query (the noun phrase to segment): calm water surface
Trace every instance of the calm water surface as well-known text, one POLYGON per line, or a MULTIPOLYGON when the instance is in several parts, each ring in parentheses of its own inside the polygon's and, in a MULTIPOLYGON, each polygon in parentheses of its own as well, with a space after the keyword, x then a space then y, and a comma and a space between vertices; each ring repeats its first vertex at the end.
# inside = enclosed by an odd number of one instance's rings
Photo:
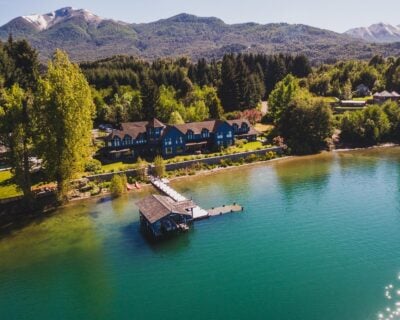
POLYGON ((138 213, 134 203, 148 193, 132 194, 116 201, 81 203, 62 210, 57 214, 0 240, 0 319, 270 319, 377 319, 381 316, 395 318, 396 304, 400 302, 400 244, 400 148, 323 155, 235 169, 201 177, 174 182, 173 186, 206 208, 236 201, 245 206, 245 212, 198 222, 189 233, 159 245, 149 245, 138 232, 138 213))

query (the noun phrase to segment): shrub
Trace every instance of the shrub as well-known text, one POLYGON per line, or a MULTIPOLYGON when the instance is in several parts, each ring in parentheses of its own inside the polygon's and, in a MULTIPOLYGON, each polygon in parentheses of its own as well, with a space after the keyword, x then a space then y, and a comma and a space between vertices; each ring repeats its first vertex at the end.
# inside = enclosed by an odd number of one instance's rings
POLYGON ((270 160, 276 158, 276 153, 272 151, 270 151, 266 153, 265 156, 266 160, 270 160))
POLYGON ((99 160, 95 159, 91 159, 86 163, 84 168, 85 172, 93 172, 100 171, 102 169, 101 162, 99 160))
POLYGON ((251 163, 257 161, 258 159, 258 158, 255 154, 251 154, 247 156, 245 160, 247 163, 251 163))
POLYGON ((164 159, 160 156, 156 156, 154 160, 154 167, 155 175, 161 178, 165 175, 166 168, 165 166, 164 159))
POLYGON ((137 160, 136 167, 138 176, 141 181, 144 181, 146 178, 146 169, 148 164, 147 163, 144 159, 143 161, 140 157, 137 160))
POLYGON ((122 174, 120 175, 114 175, 110 183, 110 190, 111 194, 115 197, 117 197, 125 193, 127 188, 127 179, 126 175, 122 174))
POLYGON ((244 140, 236 140, 235 142, 235 146, 239 147, 237 148, 242 148, 243 147, 245 143, 244 140))

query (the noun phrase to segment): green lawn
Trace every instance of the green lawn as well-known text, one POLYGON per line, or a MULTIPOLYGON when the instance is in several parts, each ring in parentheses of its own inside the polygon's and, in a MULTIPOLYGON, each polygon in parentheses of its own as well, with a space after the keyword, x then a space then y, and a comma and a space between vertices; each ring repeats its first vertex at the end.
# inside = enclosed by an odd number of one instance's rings
POLYGON ((106 172, 113 172, 126 170, 131 169, 136 165, 134 164, 132 164, 120 162, 115 162, 117 163, 114 163, 102 165, 102 170, 104 170, 106 172))
MULTIPOLYGON (((208 157, 218 156, 222 154, 240 153, 241 152, 253 151, 268 147, 263 145, 259 140, 254 142, 250 142, 245 144, 241 147, 235 146, 230 147, 222 152, 218 152, 206 154, 194 155, 182 155, 166 160, 167 163, 174 163, 192 160, 201 159, 208 157)), ((135 164, 119 162, 114 163, 102 165, 102 169, 105 173, 122 171, 135 168, 135 164)))
POLYGON ((10 171, 3 171, 1 172, 0 173, 0 199, 3 199, 17 196, 22 194, 21 192, 17 190, 17 186, 11 181, 12 175, 10 171))
POLYGON ((218 152, 198 155, 185 155, 177 156, 171 159, 167 159, 167 163, 173 163, 192 160, 201 159, 208 157, 218 156, 226 154, 245 152, 250 151, 254 151, 260 149, 265 148, 268 146, 264 146, 261 141, 257 141, 253 142, 250 142, 245 144, 241 147, 235 146, 230 147, 222 152, 218 152))
POLYGON ((367 97, 353 98, 353 101, 365 101, 373 99, 373 96, 369 96, 367 97))

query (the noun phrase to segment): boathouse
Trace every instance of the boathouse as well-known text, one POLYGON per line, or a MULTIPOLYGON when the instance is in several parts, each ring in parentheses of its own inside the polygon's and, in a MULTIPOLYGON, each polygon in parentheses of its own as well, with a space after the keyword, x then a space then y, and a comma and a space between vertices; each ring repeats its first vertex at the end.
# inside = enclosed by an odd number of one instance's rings
POLYGON ((197 206, 190 200, 186 200, 178 202, 167 196, 156 195, 152 195, 145 198, 136 203, 139 209, 141 227, 154 238, 159 238, 182 231, 186 231, 189 229, 189 225, 193 220, 193 209, 197 206))

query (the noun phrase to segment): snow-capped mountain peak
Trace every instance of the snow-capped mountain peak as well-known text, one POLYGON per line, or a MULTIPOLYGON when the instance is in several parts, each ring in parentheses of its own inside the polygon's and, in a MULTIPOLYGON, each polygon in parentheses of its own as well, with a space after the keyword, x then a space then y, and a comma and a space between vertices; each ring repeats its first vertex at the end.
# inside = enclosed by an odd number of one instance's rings
POLYGON ((85 9, 77 9, 70 7, 66 7, 43 15, 35 14, 30 15, 26 16, 22 16, 22 18, 36 27, 40 31, 48 29, 56 24, 71 18, 76 17, 80 17, 84 18, 88 22, 99 22, 103 20, 103 19, 97 16, 85 9))
POLYGON ((387 43, 394 42, 400 42, 400 26, 394 26, 390 24, 381 23, 377 23, 367 27, 356 28, 348 30, 345 34, 349 35, 356 38, 365 40, 369 42, 387 43))

